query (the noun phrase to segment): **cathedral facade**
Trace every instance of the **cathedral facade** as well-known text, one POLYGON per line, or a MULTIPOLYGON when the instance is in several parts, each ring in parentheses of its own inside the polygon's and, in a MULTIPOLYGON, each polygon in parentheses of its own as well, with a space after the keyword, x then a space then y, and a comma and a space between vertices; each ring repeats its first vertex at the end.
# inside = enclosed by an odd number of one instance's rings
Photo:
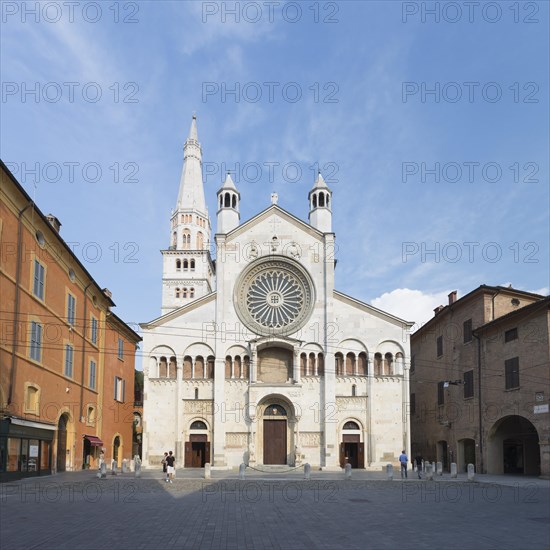
POLYGON ((194 116, 184 148, 184 161, 177 202, 171 217, 170 246, 163 250, 162 316, 142 325, 144 367, 143 465, 158 466, 165 451, 174 450, 178 467, 236 467, 242 463, 257 468, 269 465, 296 467, 309 462, 314 468, 335 469, 349 463, 355 468, 379 469, 389 462, 395 462, 402 449, 409 451, 409 330, 412 324, 335 290, 335 235, 332 230, 332 192, 319 173, 309 194, 309 219, 306 223, 280 207, 274 193, 269 206, 247 221, 240 221, 240 195, 229 174, 217 194, 217 226, 214 234, 205 202, 202 173, 202 153, 194 116))

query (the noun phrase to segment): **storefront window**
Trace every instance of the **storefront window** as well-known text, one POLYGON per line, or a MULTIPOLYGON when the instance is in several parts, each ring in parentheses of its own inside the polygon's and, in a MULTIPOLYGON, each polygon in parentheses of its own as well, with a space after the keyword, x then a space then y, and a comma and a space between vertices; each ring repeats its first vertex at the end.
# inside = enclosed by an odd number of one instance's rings
POLYGON ((39 452, 39 440, 35 439, 31 439, 29 442, 29 452, 28 457, 27 468, 29 472, 38 472, 39 452))
POLYGON ((40 470, 46 470, 50 469, 50 441, 41 441, 41 451, 40 470))
POLYGON ((22 440, 21 441, 21 446, 20 467, 20 471, 22 472, 26 472, 27 470, 28 454, 29 440, 25 439, 24 439, 22 440))
POLYGON ((9 438, 8 441, 8 459, 7 470, 8 472, 12 471, 14 472, 18 471, 19 467, 20 449, 20 445, 21 439, 9 438))

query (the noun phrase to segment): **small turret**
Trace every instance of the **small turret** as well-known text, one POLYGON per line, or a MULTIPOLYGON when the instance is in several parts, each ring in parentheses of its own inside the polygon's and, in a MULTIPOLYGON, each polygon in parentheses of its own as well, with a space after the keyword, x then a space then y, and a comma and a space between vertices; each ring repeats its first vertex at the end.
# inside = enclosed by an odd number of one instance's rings
POLYGON ((331 209, 332 197, 332 193, 325 181, 320 171, 314 184, 308 195, 310 205, 309 218, 310 224, 315 228, 324 233, 328 233, 332 232, 332 213, 331 209))
POLYGON ((239 206, 240 198, 240 194, 237 190, 230 174, 228 172, 224 183, 217 193, 218 210, 217 215, 217 233, 228 233, 239 225, 240 219, 239 206))

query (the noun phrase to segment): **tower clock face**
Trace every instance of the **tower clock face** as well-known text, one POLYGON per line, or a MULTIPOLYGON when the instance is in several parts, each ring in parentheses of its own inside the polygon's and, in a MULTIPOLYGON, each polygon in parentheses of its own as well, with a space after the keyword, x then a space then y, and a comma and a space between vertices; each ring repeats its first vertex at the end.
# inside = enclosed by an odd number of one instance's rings
POLYGON ((311 315, 314 302, 314 286, 311 278, 307 271, 298 263, 283 256, 270 256, 258 259, 248 266, 240 276, 236 284, 234 296, 237 313, 241 321, 253 332, 264 335, 275 334, 285 335, 295 332, 305 324, 311 315))

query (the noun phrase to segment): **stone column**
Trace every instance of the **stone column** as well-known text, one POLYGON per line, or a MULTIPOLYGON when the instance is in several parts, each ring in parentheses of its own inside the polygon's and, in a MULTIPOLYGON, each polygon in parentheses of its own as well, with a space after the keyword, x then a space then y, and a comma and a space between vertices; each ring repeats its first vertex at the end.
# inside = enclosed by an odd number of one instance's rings
POLYGON ((257 364, 258 360, 257 349, 255 345, 253 345, 252 348, 252 355, 250 365, 250 382, 254 384, 257 380, 257 370, 258 366, 257 364))
POLYGON ((301 381, 300 364, 300 356, 299 351, 296 347, 293 352, 293 374, 294 382, 296 383, 300 383, 301 381))

